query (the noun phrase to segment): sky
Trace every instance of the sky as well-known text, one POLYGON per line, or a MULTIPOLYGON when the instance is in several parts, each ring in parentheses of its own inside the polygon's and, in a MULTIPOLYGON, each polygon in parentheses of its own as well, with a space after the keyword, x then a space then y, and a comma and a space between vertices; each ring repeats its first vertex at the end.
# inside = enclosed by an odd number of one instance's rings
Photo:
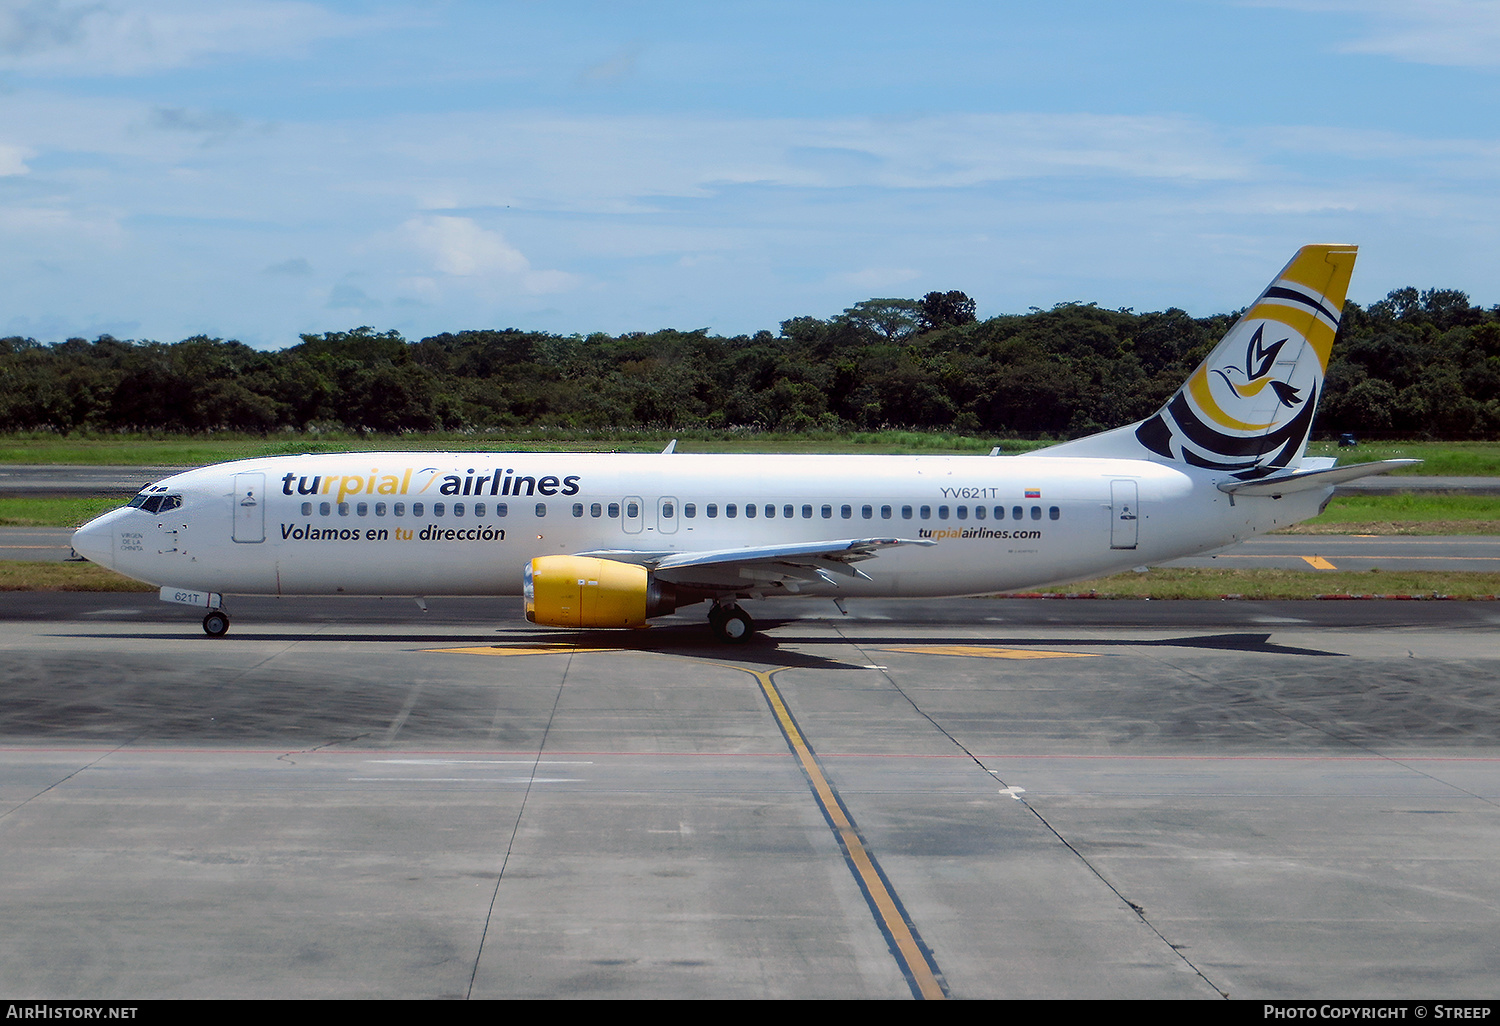
POLYGON ((1077 301, 1140 311, 1180 307, 1199 317, 1245 307, 1302 243, 1354 243, 1362 247, 1350 298, 1367 304, 1404 285, 1462 289, 1484 307, 1500 302, 1500 0, 1141 0, 602 3, 530 0, 359 3, 274 0, 0 0, 0 335, 175 340, 202 334, 275 350, 310 334, 368 325, 416 339, 439 332, 510 327, 569 334, 706 328, 724 336, 771 329, 793 316, 829 317, 862 300, 962 289, 984 317, 1077 301))

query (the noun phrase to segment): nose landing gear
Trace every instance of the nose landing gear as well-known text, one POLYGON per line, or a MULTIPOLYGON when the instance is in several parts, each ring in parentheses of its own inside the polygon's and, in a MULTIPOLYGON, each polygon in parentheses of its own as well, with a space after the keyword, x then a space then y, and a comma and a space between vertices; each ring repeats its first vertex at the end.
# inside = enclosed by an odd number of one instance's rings
POLYGON ((203 618, 203 629, 208 636, 216 638, 222 637, 228 633, 229 627, 229 617, 221 610, 213 610, 203 618))

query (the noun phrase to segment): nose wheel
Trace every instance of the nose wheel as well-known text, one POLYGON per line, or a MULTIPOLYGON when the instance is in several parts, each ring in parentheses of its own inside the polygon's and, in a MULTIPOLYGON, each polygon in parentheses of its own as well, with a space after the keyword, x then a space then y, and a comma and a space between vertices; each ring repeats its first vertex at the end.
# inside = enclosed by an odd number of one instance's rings
POLYGON ((210 637, 222 637, 228 633, 229 627, 229 619, 225 613, 220 610, 214 610, 205 616, 203 620, 203 630, 210 637))
POLYGON ((738 605, 721 606, 715 603, 710 609, 708 616, 710 626, 716 638, 722 642, 733 644, 745 643, 755 632, 756 626, 752 618, 738 605))

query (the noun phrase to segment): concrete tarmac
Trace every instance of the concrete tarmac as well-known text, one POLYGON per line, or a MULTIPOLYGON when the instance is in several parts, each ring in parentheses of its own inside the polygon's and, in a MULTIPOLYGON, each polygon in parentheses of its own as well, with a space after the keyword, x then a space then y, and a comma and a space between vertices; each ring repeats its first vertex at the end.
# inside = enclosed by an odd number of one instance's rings
POLYGON ((73 528, 17 527, 0 527, 0 561, 39 561, 54 562, 77 558, 71 547, 73 528))
POLYGON ((693 609, 641 633, 544 631, 523 622, 517 601, 430 599, 427 614, 407 600, 235 600, 229 637, 206 639, 193 612, 141 595, 0 595, 0 835, 6 866, 0 893, 0 992, 36 997, 868 997, 1491 998, 1500 968, 1500 609, 1492 603, 1189 603, 990 600, 850 602, 848 618, 815 601, 756 602, 751 611, 772 629, 743 646, 716 646, 693 609))

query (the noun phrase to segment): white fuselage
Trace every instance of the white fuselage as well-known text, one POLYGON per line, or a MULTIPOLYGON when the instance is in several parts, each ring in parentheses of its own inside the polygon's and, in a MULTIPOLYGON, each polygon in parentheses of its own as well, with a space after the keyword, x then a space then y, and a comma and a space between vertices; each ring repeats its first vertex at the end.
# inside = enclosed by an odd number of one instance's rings
POLYGON ((511 595, 520 593, 524 569, 533 557, 593 551, 688 552, 847 538, 932 539, 937 545, 892 548, 859 565, 868 578, 800 585, 802 594, 862 596, 963 596, 1076 580, 1213 549, 1316 515, 1332 489, 1314 489, 1283 497, 1232 498, 1215 487, 1226 475, 1174 463, 1078 457, 822 456, 529 453, 359 453, 262 458, 219 465, 177 475, 153 486, 156 494, 181 496, 170 509, 123 508, 80 528, 74 546, 89 559, 155 585, 224 593, 272 595, 511 595))

